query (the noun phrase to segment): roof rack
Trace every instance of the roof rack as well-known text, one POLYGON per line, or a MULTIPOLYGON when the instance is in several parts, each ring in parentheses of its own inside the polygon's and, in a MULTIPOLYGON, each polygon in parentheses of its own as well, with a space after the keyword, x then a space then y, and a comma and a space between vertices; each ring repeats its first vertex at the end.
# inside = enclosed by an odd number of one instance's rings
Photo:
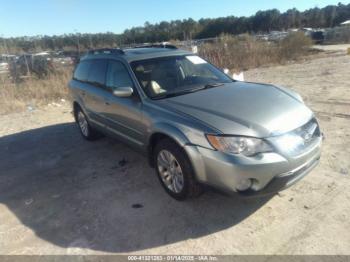
POLYGON ((175 45, 167 44, 143 44, 145 45, 141 45, 132 47, 133 48, 161 48, 174 49, 178 49, 175 45))
POLYGON ((89 49, 88 54, 92 55, 105 54, 124 54, 124 51, 122 49, 116 48, 101 48, 103 49, 98 49, 90 50, 89 49))

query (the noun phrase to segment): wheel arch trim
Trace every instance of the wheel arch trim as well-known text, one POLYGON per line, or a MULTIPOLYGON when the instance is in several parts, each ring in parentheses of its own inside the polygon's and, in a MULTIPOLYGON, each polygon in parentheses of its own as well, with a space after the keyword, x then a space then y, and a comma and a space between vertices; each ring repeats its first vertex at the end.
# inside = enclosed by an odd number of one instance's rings
POLYGON ((175 126, 168 123, 158 123, 154 125, 152 132, 150 132, 150 134, 147 139, 148 143, 147 144, 147 148, 149 163, 152 167, 154 166, 153 151, 156 143, 161 139, 167 138, 172 140, 182 148, 183 148, 187 145, 191 143, 190 142, 186 136, 180 129, 175 126))

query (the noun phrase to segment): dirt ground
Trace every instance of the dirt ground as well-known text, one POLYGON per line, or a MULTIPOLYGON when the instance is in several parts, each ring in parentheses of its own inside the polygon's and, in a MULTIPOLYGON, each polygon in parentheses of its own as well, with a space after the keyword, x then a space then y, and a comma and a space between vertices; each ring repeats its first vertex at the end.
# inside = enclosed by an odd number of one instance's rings
POLYGON ((91 143, 83 140, 73 122, 68 101, 57 104, 0 117, 0 254, 92 254, 115 253, 164 254, 350 254, 350 67, 350 56, 345 56, 345 50, 328 52, 324 57, 293 64, 250 70, 244 74, 248 81, 267 82, 287 86, 301 93, 307 104, 316 112, 326 137, 321 163, 314 171, 293 187, 270 198, 248 199, 226 196, 210 191, 197 199, 186 202, 178 202, 168 197, 161 187, 152 169, 148 167, 146 159, 114 140, 107 138, 91 143))

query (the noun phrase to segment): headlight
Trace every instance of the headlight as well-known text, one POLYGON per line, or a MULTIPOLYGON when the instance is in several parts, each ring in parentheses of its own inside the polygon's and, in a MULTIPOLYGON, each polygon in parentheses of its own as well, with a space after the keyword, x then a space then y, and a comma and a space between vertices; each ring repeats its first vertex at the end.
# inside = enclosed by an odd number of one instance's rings
POLYGON ((259 153, 266 152, 271 152, 272 150, 271 146, 265 142, 261 139, 246 137, 230 136, 205 135, 210 143, 216 150, 221 151, 226 153, 237 154, 242 154, 246 156, 252 156, 259 153))

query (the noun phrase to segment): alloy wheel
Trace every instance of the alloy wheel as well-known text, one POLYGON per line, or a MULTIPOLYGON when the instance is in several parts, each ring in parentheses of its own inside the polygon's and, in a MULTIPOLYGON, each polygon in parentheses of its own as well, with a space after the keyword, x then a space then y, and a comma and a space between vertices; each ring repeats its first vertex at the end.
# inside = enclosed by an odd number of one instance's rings
POLYGON ((80 111, 79 110, 78 117, 78 123, 82 133, 85 137, 88 137, 89 133, 88 127, 88 123, 84 114, 80 111))
POLYGON ((165 186, 171 191, 175 193, 179 193, 183 190, 184 184, 184 176, 181 167, 179 163, 173 154, 167 150, 161 150, 158 155, 157 158, 157 165, 160 176, 165 186))

